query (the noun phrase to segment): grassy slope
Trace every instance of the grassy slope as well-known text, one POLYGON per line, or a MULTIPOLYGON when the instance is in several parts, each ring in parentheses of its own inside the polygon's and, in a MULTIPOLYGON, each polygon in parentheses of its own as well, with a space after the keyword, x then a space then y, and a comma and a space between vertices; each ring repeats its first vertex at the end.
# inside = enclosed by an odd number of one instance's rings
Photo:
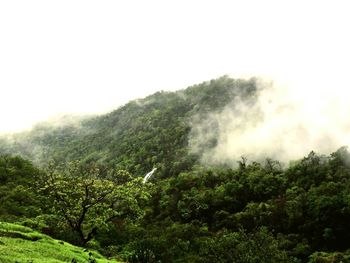
POLYGON ((102 257, 101 255, 94 251, 87 251, 84 249, 59 240, 57 240, 26 227, 14 224, 0 222, 0 263, 15 263, 13 262, 24 263, 32 262, 34 263, 50 263, 71 262, 74 258, 78 262, 89 262, 89 253, 95 259, 97 263, 115 263, 118 261, 112 260, 108 260, 102 257))

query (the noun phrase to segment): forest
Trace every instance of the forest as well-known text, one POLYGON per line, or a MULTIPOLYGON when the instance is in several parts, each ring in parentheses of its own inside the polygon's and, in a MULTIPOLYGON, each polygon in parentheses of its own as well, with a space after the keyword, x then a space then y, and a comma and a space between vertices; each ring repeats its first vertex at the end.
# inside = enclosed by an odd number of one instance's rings
MULTIPOLYGON (((143 99, 134 100, 107 114, 81 118, 59 125, 39 123, 29 131, 0 137, 0 222, 29 228, 38 233, 93 251, 114 262, 146 263, 167 262, 235 262, 241 263, 307 262, 311 263, 350 262, 350 153, 345 146, 339 145, 339 149, 327 155, 310 150, 308 154, 286 164, 269 156, 256 160, 251 160, 243 155, 235 161, 216 165, 204 163, 201 158, 203 153, 217 144, 218 128, 216 122, 208 123, 208 129, 212 130, 205 140, 199 140, 192 124, 211 113, 219 112, 228 105, 234 108, 236 102, 243 102, 253 106, 259 95, 258 79, 240 80, 224 76, 175 92, 158 92, 143 99), (156 167, 150 180, 144 181, 144 176, 156 167)), ((6 258, 3 238, 9 235, 0 228, 0 262, 39 262, 27 260, 17 261, 6 258)), ((69 254, 64 262, 107 262, 97 257, 75 258, 69 254)))

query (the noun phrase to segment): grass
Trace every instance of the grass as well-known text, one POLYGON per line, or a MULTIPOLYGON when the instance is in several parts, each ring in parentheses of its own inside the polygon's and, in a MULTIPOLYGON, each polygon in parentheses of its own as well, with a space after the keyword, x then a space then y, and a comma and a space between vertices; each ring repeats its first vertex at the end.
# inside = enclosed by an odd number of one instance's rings
POLYGON ((90 262, 103 263, 118 263, 114 260, 109 260, 105 258, 98 253, 94 251, 84 249, 59 240, 54 239, 48 236, 35 231, 27 227, 10 223, 0 222, 0 263, 58 263, 67 262, 86 263, 90 262), (93 258, 97 261, 92 261, 93 258))

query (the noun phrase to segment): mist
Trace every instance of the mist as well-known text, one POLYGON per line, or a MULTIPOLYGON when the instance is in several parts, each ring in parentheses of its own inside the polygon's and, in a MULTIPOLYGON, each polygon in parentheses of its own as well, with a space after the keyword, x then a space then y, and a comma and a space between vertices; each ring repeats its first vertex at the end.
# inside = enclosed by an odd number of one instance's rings
POLYGON ((349 83, 349 79, 323 74, 317 74, 311 75, 306 78, 296 78, 292 81, 286 82, 276 79, 272 81, 268 79, 258 79, 257 84, 258 90, 256 99, 244 100, 238 97, 224 107, 222 111, 208 114, 203 117, 193 118, 189 144, 191 152, 200 155, 201 161, 205 164, 215 165, 220 164, 235 165, 242 156, 246 157, 249 161, 261 161, 267 158, 271 158, 286 163, 292 160, 300 159, 311 151, 321 154, 328 154, 343 146, 350 145, 350 130, 349 83))
POLYGON ((0 133, 0 150, 2 154, 13 154, 20 155, 31 160, 37 165, 44 164, 47 160, 47 154, 48 147, 40 141, 45 140, 49 134, 54 137, 57 132, 62 131, 66 129, 70 130, 70 134, 74 134, 78 136, 83 136, 94 131, 92 130, 94 129, 85 127, 84 122, 98 115, 86 114, 57 114, 44 121, 35 123, 30 128, 22 130, 18 132, 14 132, 0 133))

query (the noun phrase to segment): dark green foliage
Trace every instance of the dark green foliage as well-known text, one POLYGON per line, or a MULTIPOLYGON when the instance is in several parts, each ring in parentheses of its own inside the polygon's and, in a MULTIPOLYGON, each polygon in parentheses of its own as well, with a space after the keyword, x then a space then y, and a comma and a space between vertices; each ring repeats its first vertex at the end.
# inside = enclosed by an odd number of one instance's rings
POLYGON ((152 198, 145 209, 147 212, 140 224, 139 236, 126 228, 122 231, 129 232, 129 239, 119 249, 126 259, 137 261, 137 257, 153 255, 147 259, 143 258, 144 262, 306 262, 331 262, 330 258, 339 259, 347 260, 345 254, 332 252, 349 250, 350 230, 348 223, 350 219, 349 208, 350 167, 348 162, 350 155, 344 147, 329 156, 320 156, 313 152, 305 158, 283 171, 277 163, 267 160, 265 164, 254 163, 248 164, 236 170, 226 169, 204 169, 198 167, 190 172, 182 173, 177 176, 157 182, 152 194, 152 198), (323 254, 314 251, 328 251, 323 254))
POLYGON ((287 252, 281 250, 277 241, 267 230, 266 228, 261 228, 256 231, 248 234, 243 231, 222 234, 218 237, 214 239, 210 239, 206 242, 206 246, 201 249, 203 256, 202 262, 227 262, 258 263, 291 262, 286 253, 287 252))
POLYGON ((2 155, 0 158, 0 219, 12 220, 16 220, 16 218, 21 218, 32 217, 41 214, 40 205, 40 199, 36 194, 35 188, 33 188, 33 183, 40 175, 40 171, 33 166, 30 162, 17 156, 14 157, 6 155, 2 155))
POLYGON ((332 253, 320 252, 316 252, 312 254, 309 258, 310 258, 309 263, 345 263, 350 262, 350 252, 348 251, 344 253, 336 252, 332 253))

